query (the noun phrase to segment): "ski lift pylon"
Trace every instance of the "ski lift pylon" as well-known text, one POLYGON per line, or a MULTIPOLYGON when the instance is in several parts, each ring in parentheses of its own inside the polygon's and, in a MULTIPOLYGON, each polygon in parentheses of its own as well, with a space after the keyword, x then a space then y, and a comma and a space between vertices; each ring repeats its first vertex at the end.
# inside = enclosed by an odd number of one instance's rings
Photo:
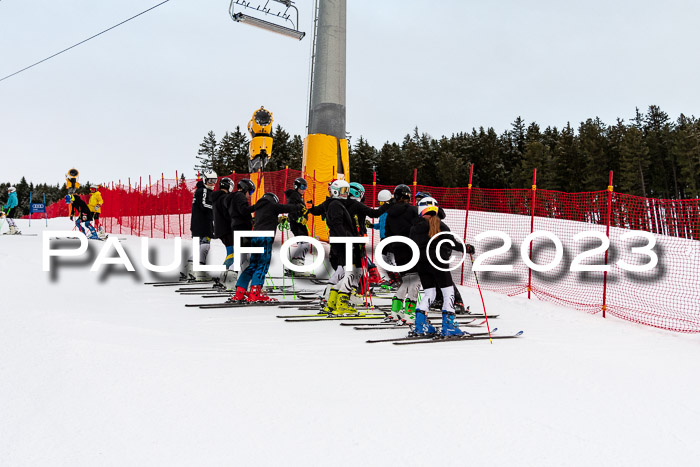
POLYGON ((231 0, 229 11, 231 17, 234 21, 254 26, 286 36, 301 40, 307 34, 299 30, 299 16, 298 9, 294 6, 294 2, 290 0, 266 0, 264 5, 259 4, 254 7, 250 5, 251 1, 241 0, 231 0), (293 27, 289 27, 239 12, 234 12, 234 6, 240 6, 244 10, 248 9, 268 15, 276 18, 280 18, 290 23, 293 27), (268 7, 271 1, 277 3, 284 5, 284 11, 279 11, 273 12, 272 7, 268 7), (296 14, 296 23, 291 17, 290 9, 293 9, 296 14))

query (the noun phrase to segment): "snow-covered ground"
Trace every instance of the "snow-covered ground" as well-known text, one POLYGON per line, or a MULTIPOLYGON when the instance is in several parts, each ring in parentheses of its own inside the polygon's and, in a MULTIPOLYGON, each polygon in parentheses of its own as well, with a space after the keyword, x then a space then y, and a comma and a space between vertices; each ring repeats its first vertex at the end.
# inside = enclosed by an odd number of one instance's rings
MULTIPOLYGON (((275 308, 213 309, 184 308, 184 304, 203 300, 141 284, 158 278, 139 267, 140 239, 129 237, 122 243, 140 272, 90 272, 90 259, 61 260, 52 273, 42 272, 41 243, 42 221, 18 221, 21 231, 39 236, 0 237, 2 304, 0 310, 0 466, 265 465, 336 466, 372 465, 695 466, 700 458, 700 336, 672 333, 517 297, 485 293, 487 312, 501 315, 490 322, 501 334, 525 330, 520 339, 409 346, 364 343, 367 338, 401 337, 401 330, 357 331, 334 322, 288 323, 275 317, 281 311, 275 308)), ((172 259, 172 240, 152 240, 161 264, 172 259)), ((483 312, 477 289, 463 288, 463 295, 474 312, 483 312)), ((49 229, 73 229, 68 219, 50 220, 49 229)), ((220 262, 224 248, 215 241, 210 262, 220 262)), ((103 244, 91 242, 91 252, 103 244)))

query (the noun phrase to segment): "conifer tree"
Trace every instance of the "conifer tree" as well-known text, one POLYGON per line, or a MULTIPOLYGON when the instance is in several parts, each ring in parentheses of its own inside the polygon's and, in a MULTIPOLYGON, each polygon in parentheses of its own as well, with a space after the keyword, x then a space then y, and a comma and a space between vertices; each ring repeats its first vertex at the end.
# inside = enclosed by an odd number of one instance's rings
POLYGON ((210 170, 214 168, 214 166, 218 164, 217 159, 217 143, 214 131, 209 131, 207 135, 202 142, 198 151, 197 163, 194 167, 194 170, 200 173, 204 172, 206 170, 210 170))
POLYGON ((647 188, 648 172, 650 164, 649 150, 644 143, 642 131, 635 126, 626 127, 620 146, 620 168, 618 177, 620 190, 624 193, 647 197, 647 188))
POLYGON ((583 179, 583 191, 597 191, 604 190, 608 186, 609 178, 609 172, 612 166, 607 149, 606 128, 605 124, 597 117, 594 119, 588 119, 580 124, 579 131, 580 150, 585 167, 585 171, 581 175, 583 179))
POLYGON ((681 192, 686 196, 694 198, 700 197, 700 120, 693 117, 689 118, 681 114, 677 121, 675 134, 674 134, 672 151, 674 158, 678 163, 681 192))
POLYGON ((246 133, 241 132, 240 126, 236 126, 235 130, 229 134, 227 144, 230 148, 230 161, 228 164, 228 175, 235 171, 237 173, 248 173, 249 147, 249 141, 246 133))
POLYGON ((671 143, 670 139, 671 127, 668 115, 657 106, 651 105, 644 119, 644 134, 645 142, 648 148, 652 163, 656 170, 650 171, 650 192, 654 197, 670 198, 679 196, 676 165, 670 152, 671 143))
POLYGON ((273 140, 273 145, 272 156, 266 166, 266 170, 269 171, 283 170, 289 164, 291 157, 291 142, 289 133, 287 132, 278 124, 275 128, 272 134, 273 140))
POLYGON ((368 143, 361 135, 357 142, 352 146, 350 155, 351 165, 351 175, 350 179, 364 184, 368 184, 372 182, 373 178, 373 167, 377 164, 378 158, 378 153, 375 148, 368 143))

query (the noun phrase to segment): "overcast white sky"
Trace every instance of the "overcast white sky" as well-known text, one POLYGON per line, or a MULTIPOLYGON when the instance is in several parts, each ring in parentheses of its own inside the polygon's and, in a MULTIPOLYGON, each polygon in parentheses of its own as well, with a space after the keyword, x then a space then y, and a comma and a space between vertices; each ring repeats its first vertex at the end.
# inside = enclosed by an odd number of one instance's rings
MULTIPOLYGON (((660 105, 674 119, 681 113, 700 115, 700 65, 698 58, 700 4, 697 0, 517 1, 348 0, 348 40, 347 127, 354 139, 362 135, 378 148, 386 141, 398 141, 415 126, 435 137, 484 125, 503 132, 518 115, 542 126, 572 124, 598 115, 607 123, 633 116, 636 106, 660 105)), ((246 124, 260 104, 273 111, 275 121, 292 133, 305 135, 310 49, 309 36, 301 42, 234 22, 228 17, 228 0, 172 0, 150 12, 34 68, 0 82, 0 181, 16 181, 24 174, 30 181, 58 183, 73 165, 81 171, 81 181, 106 182, 179 171, 192 178, 198 144, 210 129, 220 137, 227 131, 246 124)), ((155 0, 1 0, 0 5, 0 77, 8 75, 159 3, 155 0)), ((297 0, 303 29, 310 33, 312 0, 297 0)))

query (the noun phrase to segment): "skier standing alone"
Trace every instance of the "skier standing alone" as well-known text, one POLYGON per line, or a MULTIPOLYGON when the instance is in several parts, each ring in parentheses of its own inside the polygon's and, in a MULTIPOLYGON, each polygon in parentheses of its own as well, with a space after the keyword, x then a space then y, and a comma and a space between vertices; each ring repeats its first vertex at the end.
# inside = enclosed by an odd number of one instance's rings
POLYGON ((7 218, 9 230, 6 234, 9 235, 17 235, 21 233, 16 226, 13 218, 15 217, 17 209, 18 203, 18 199, 15 187, 11 186, 7 188, 8 195, 8 199, 3 208, 2 215, 7 218))

